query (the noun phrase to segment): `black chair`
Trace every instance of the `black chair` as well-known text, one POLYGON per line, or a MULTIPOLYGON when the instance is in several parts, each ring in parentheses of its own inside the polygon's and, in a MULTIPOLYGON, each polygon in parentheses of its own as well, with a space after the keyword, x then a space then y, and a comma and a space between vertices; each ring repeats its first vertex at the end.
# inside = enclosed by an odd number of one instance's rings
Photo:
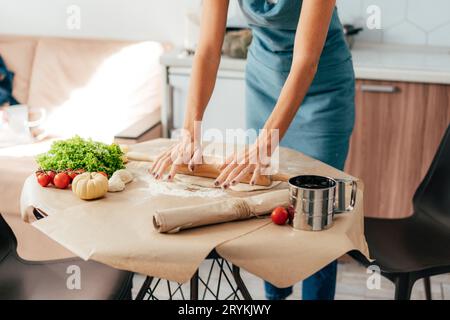
POLYGON ((67 300, 81 299, 96 300, 119 299, 131 299, 132 273, 118 270, 96 262, 87 262, 77 258, 64 259, 38 262, 22 260, 17 253, 17 240, 12 230, 0 214, 0 300, 61 299, 67 300), (79 275, 78 279, 72 278, 79 275))
POLYGON ((427 173, 417 190, 413 198, 414 214, 406 219, 387 219, 365 218, 365 233, 371 255, 376 260, 371 263, 355 251, 349 254, 364 265, 378 265, 383 276, 395 283, 395 299, 400 300, 410 299, 412 288, 415 282, 420 279, 425 279, 426 299, 431 299, 430 276, 446 273, 450 273, 450 125, 442 140, 439 148, 427 173))

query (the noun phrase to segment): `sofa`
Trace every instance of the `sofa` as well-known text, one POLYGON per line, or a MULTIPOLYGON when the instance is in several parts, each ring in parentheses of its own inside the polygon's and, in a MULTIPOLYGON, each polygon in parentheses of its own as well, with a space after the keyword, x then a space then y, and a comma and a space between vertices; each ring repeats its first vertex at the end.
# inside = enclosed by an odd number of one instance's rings
POLYGON ((19 204, 22 185, 26 178, 36 170, 35 155, 47 151, 53 139, 66 138, 76 134, 107 142, 133 143, 159 137, 161 133, 160 118, 160 91, 161 83, 159 59, 166 47, 162 44, 150 41, 135 42, 87 39, 70 39, 0 35, 0 53, 10 71, 14 72, 13 95, 20 103, 28 105, 31 110, 45 110, 46 115, 45 120, 37 128, 33 128, 33 135, 39 138, 34 143, 0 148, 0 212, 12 228, 18 239, 18 253, 25 259, 35 261, 58 259, 74 255, 20 219, 19 204))

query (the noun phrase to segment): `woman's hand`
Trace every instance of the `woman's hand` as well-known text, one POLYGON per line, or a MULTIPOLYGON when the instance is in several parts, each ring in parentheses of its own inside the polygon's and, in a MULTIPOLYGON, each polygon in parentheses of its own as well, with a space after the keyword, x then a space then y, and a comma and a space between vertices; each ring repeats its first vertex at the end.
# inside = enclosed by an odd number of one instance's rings
POLYGON ((242 151, 234 154, 227 159, 220 169, 221 173, 214 182, 215 186, 220 186, 225 189, 242 181, 247 175, 252 175, 249 184, 253 186, 261 175, 265 174, 270 165, 270 153, 267 151, 270 150, 269 144, 263 139, 259 139, 256 143, 246 148, 242 151))
POLYGON ((162 179, 165 172, 170 168, 167 178, 169 181, 173 180, 179 165, 186 164, 188 165, 189 170, 193 171, 196 163, 197 164, 201 163, 202 159, 202 151, 201 144, 198 139, 192 139, 190 133, 183 133, 181 140, 176 144, 165 151, 158 156, 149 171, 157 179, 162 179))

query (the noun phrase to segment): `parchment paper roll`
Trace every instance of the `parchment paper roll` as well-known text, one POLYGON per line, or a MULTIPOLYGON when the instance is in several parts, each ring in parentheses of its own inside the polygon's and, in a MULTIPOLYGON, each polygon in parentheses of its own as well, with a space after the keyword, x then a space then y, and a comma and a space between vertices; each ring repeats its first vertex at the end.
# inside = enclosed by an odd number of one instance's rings
POLYGON ((153 223, 156 230, 162 233, 175 233, 185 229, 214 224, 252 218, 270 213, 273 209, 279 206, 287 206, 289 202, 289 194, 287 190, 283 189, 245 198, 233 198, 203 205, 190 206, 161 210, 157 210, 153 217, 153 223))

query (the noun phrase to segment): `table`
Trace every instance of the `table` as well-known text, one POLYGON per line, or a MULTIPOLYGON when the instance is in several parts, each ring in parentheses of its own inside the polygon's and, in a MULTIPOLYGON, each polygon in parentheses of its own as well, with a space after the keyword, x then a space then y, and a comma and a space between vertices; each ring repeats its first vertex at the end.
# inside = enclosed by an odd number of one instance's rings
MULTIPOLYGON (((185 197, 178 194, 155 194, 154 181, 150 179, 146 168, 134 164, 140 173, 124 192, 108 195, 100 201, 81 201, 72 192, 40 187, 32 175, 25 182, 22 194, 21 211, 26 221, 28 208, 37 208, 48 216, 33 223, 35 227, 85 260, 94 260, 118 268, 152 276, 147 280, 159 278, 181 283, 193 282, 192 298, 200 297, 196 293, 200 279, 196 275, 200 263, 213 252, 228 263, 241 293, 247 291, 240 281, 239 267, 279 287, 286 287, 306 278, 332 261, 352 250, 358 250, 368 257, 368 251, 363 232, 363 184, 359 183, 357 202, 353 213, 340 215, 331 229, 319 232, 297 231, 288 226, 277 226, 271 223, 270 218, 252 219, 186 230, 175 234, 161 234, 154 229, 152 219, 154 210, 197 204, 213 203, 219 199, 248 196, 244 194, 213 190, 201 193, 206 196, 185 197), (289 243, 289 246, 279 246, 278 243, 289 243), (280 273, 280 267, 286 272, 280 273)), ((293 176, 299 174, 318 174, 340 178, 353 178, 344 173, 292 150, 281 148, 280 153, 280 166, 282 172, 293 176)), ((158 153, 173 142, 165 138, 133 146, 137 152, 151 152, 158 153)))
MULTIPOLYGON (((240 268, 235 265, 230 265, 230 263, 219 255, 215 249, 208 254, 206 260, 212 260, 206 282, 200 277, 198 268, 197 270, 189 281, 190 288, 189 299, 192 300, 199 300, 199 283, 201 282, 205 288, 203 292, 202 299, 205 299, 206 293, 209 292, 218 301, 220 297, 220 290, 221 280, 225 280, 232 289, 232 293, 223 300, 233 299, 234 300, 240 300, 241 296, 245 300, 253 300, 240 274, 240 268), (216 266, 219 268, 220 276, 216 292, 214 292, 210 286, 211 274, 216 266), (231 275, 236 284, 236 288, 227 274, 227 270, 231 275)), ((177 283, 174 291, 169 280, 158 279, 151 276, 146 276, 145 280, 140 289, 135 299, 138 300, 158 300, 155 291, 162 281, 166 282, 170 301, 177 296, 177 292, 180 299, 185 300, 187 296, 183 293, 182 283, 177 283)), ((37 220, 45 218, 47 214, 38 209, 34 209, 33 214, 37 220)))
MULTIPOLYGON (((206 294, 209 292, 216 300, 220 300, 220 291, 221 281, 225 281, 231 288, 232 292, 222 300, 240 300, 241 296, 245 300, 253 300, 240 274, 240 268, 234 265, 230 265, 228 261, 219 256, 215 249, 205 258, 212 261, 206 281, 200 277, 198 269, 190 280, 190 300, 199 300, 199 284, 203 283, 204 289, 201 299, 205 299, 206 294), (220 276, 215 293, 210 286, 211 274, 213 271, 214 267, 219 268, 220 276), (227 274, 227 272, 231 274, 232 278, 236 284, 236 288, 227 274)), ((150 276, 147 276, 139 292, 136 297, 136 300, 144 300, 148 294, 147 300, 153 300, 157 299, 154 293, 161 280, 150 276)), ((182 289, 182 284, 178 283, 176 288, 172 291, 170 283, 167 279, 166 281, 170 300, 174 298, 179 291, 180 293, 179 298, 185 299, 182 289)))

